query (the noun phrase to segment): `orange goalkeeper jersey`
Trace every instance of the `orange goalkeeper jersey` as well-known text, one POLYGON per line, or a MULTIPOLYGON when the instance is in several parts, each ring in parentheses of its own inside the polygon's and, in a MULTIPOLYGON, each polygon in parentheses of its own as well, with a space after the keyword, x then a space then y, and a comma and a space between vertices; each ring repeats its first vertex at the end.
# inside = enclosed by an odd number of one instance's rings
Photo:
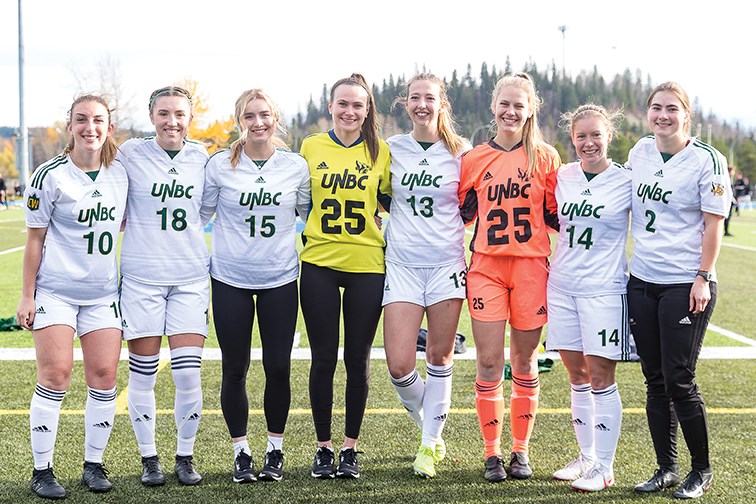
MULTIPOLYGON (((476 220, 474 234, 470 249, 474 252, 494 256, 547 257, 551 254, 547 226, 556 227, 558 219, 547 208, 547 184, 553 183, 553 177, 547 176, 561 165, 560 157, 552 146, 545 145, 539 154, 539 160, 531 176, 527 175, 527 157, 523 144, 518 144, 509 152, 492 141, 479 145, 464 155, 462 160, 459 190, 460 206, 463 219, 466 223, 476 220)), ((553 199, 553 189, 548 194, 553 199)))

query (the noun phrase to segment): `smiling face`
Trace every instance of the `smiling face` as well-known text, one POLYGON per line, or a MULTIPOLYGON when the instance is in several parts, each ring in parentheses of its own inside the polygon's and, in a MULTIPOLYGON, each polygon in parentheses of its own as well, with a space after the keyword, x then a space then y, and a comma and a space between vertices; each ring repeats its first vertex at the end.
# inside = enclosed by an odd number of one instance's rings
POLYGON ((328 105, 328 109, 333 119, 335 134, 341 139, 355 139, 359 137, 360 131, 369 111, 369 97, 367 92, 362 86, 349 84, 342 84, 333 90, 333 99, 328 105))
POLYGON ((509 137, 520 137, 518 141, 521 140, 522 133, 526 122, 532 115, 533 111, 528 99, 528 95, 525 90, 514 86, 505 86, 499 91, 492 111, 493 111, 498 130, 497 136, 501 135, 509 137))
POLYGON ((656 92, 649 101, 647 116, 648 125, 650 129, 656 137, 663 140, 684 139, 687 137, 687 131, 689 126, 690 118, 681 101, 675 93, 665 90, 656 92))
POLYGON ((154 102, 150 116, 151 121, 155 128, 157 136, 157 142, 163 149, 170 150, 180 150, 183 145, 183 139, 187 134, 191 121, 191 106, 187 98, 183 96, 167 96, 159 96, 154 102))
POLYGON ((417 80, 409 86, 406 104, 407 113, 415 126, 433 129, 437 128, 439 114, 442 109, 441 90, 440 86, 436 83, 426 80, 417 80))
POLYGON ((271 142, 276 130, 277 120, 270 106, 266 100, 259 98, 249 100, 242 116, 242 123, 247 130, 246 138, 248 143, 261 145, 271 142))
POLYGON ((109 119, 109 112, 107 108, 99 102, 90 100, 86 100, 75 104, 71 110, 70 121, 66 127, 73 141, 73 150, 82 150, 90 152, 95 152, 100 150, 104 144, 108 136, 113 132, 114 128, 109 119))
POLYGON ((604 169, 608 164, 607 154, 606 150, 611 140, 612 136, 607 126, 606 119, 596 114, 597 115, 589 115, 576 121, 573 125, 572 130, 572 142, 575 147, 576 151, 582 162, 583 168, 591 169, 593 168, 604 169))

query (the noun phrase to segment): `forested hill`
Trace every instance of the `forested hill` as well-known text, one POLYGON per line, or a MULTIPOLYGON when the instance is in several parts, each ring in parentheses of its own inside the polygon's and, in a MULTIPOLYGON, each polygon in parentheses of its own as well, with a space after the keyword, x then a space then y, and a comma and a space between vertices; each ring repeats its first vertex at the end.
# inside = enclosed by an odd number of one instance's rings
MULTIPOLYGON (((547 141, 554 145, 566 161, 575 158, 569 137, 559 128, 561 114, 587 102, 599 104, 611 109, 621 109, 626 117, 620 126, 620 132, 610 146, 610 156, 616 161, 625 162, 628 151, 638 138, 648 133, 645 118, 645 103, 655 83, 649 75, 628 69, 609 80, 603 77, 595 66, 592 71, 584 71, 576 76, 565 75, 553 64, 545 70, 538 69, 535 63, 530 63, 521 68, 533 77, 542 100, 539 121, 547 141)), ((503 69, 483 63, 476 73, 469 64, 464 74, 454 70, 451 76, 439 76, 446 82, 459 132, 468 138, 475 133, 475 144, 485 139, 492 117, 490 109, 491 97, 496 81, 502 76, 521 69, 512 69, 508 57, 503 69)), ((701 109, 697 97, 691 97, 695 113, 693 133, 708 143, 711 129, 711 143, 729 159, 733 156, 737 167, 752 178, 756 175, 756 144, 753 131, 743 129, 737 124, 730 124, 701 109)), ((394 98, 400 94, 410 76, 389 76, 372 85, 381 119, 382 134, 384 138, 396 133, 409 131, 412 127, 403 107, 390 108, 394 98)), ((301 139, 309 133, 327 128, 329 118, 327 108, 329 84, 323 84, 322 95, 316 103, 311 96, 306 111, 295 116, 289 127, 293 147, 297 148, 301 139)))

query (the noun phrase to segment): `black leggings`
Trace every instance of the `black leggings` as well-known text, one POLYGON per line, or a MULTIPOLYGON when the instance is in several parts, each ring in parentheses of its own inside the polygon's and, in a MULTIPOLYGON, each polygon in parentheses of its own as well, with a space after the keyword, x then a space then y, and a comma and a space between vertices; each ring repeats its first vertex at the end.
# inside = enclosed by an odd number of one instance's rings
POLYGON ((275 288, 254 290, 238 288, 212 279, 212 294, 213 318, 222 357, 221 407, 231 438, 246 436, 249 409, 246 388, 246 381, 250 360, 251 336, 255 313, 255 295, 257 299, 258 324, 263 348, 263 366, 265 374, 264 408, 268 431, 283 435, 288 415, 291 397, 290 382, 290 359, 298 312, 297 281, 275 288))
POLYGON ((332 439, 331 429, 333 398, 333 380, 338 356, 341 300, 340 288, 344 288, 343 303, 344 333, 344 362, 346 371, 345 414, 345 437, 358 439, 368 396, 370 373, 370 353, 380 315, 384 281, 384 274, 372 273, 345 273, 303 262, 301 277, 301 303, 312 354, 309 387, 311 406, 318 441, 328 441, 332 439))
POLYGON ((628 300, 631 328, 636 344, 647 386, 647 419, 659 466, 666 467, 677 466, 677 446, 676 442, 678 422, 682 429, 685 440, 691 455, 692 469, 709 469, 709 452, 708 429, 706 410, 701 393, 695 381, 696 366, 708 324, 715 306, 717 295, 717 282, 710 282, 711 299, 703 313, 694 316, 689 311, 689 296, 692 284, 676 284, 664 285, 649 283, 631 276, 628 283, 628 300))

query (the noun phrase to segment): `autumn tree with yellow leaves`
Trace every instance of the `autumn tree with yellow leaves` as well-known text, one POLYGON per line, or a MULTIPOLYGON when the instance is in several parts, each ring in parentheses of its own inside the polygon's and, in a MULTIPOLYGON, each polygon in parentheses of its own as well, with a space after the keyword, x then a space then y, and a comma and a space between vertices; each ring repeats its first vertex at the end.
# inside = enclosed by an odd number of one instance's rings
POLYGON ((202 142, 211 154, 216 151, 230 146, 235 129, 233 116, 229 115, 227 120, 216 120, 205 126, 203 120, 209 109, 207 96, 199 90, 198 82, 191 78, 185 77, 179 85, 190 92, 192 96, 193 120, 188 132, 188 137, 194 140, 202 142))

